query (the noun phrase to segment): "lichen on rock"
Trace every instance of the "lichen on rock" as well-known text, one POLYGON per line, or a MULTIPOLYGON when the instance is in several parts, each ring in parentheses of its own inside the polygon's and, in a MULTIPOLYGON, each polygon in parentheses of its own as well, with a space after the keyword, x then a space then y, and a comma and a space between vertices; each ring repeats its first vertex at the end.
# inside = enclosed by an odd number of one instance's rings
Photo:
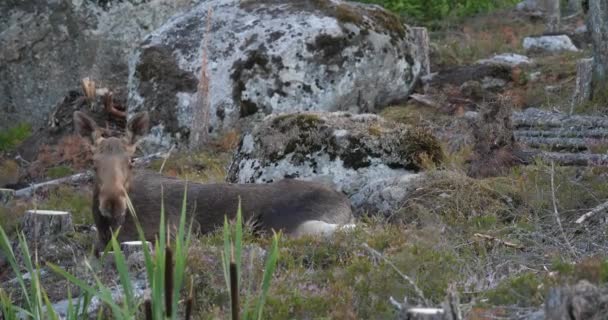
POLYGON ((287 178, 322 181, 349 195, 354 205, 358 206, 368 199, 362 192, 370 192, 365 186, 373 184, 381 184, 395 178, 414 174, 422 169, 425 161, 437 163, 442 160, 442 151, 437 139, 429 133, 420 129, 388 121, 379 116, 371 114, 353 114, 345 112, 324 113, 318 112, 301 112, 297 113, 270 115, 251 132, 243 137, 238 150, 233 159, 228 176, 229 182, 250 183, 265 183, 287 178))
POLYGON ((208 99, 209 107, 209 130, 212 135, 230 129, 255 115, 302 111, 348 111, 357 113, 374 111, 390 103, 407 98, 420 72, 420 64, 414 57, 414 50, 409 28, 396 16, 378 6, 340 1, 318 0, 261 1, 209 0, 196 6, 188 12, 174 17, 146 38, 131 57, 129 72, 129 109, 131 113, 150 109, 153 123, 162 125, 167 135, 176 136, 179 132, 182 139, 188 139, 188 132, 199 125, 201 119, 192 119, 193 111, 200 107, 196 98, 196 85, 200 79, 204 51, 208 59, 206 65, 210 87, 208 99), (172 66, 170 71, 155 66, 172 66), (149 59, 152 53, 156 54, 154 59, 149 59), (184 75, 179 77, 166 75, 184 75))

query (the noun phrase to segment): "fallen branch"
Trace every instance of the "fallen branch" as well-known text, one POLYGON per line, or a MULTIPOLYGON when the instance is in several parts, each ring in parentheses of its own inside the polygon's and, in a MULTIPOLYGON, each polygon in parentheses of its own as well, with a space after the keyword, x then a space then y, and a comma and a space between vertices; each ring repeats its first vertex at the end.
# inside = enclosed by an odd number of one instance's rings
POLYGON ((605 202, 597 206, 577 219, 576 222, 577 224, 581 224, 594 215, 607 209, 608 209, 608 201, 605 202))
MULTIPOLYGON (((80 173, 65 177, 43 182, 32 185, 29 187, 21 189, 15 191, 14 195, 16 199, 17 198, 31 197, 37 189, 48 186, 61 184, 68 183, 75 184, 85 182, 89 182, 93 177, 93 173, 89 171, 86 172, 80 173)), ((137 165, 142 165, 147 163, 150 161, 161 158, 166 154, 164 153, 155 153, 143 157, 135 158, 133 162, 137 165)))
POLYGON ((438 102, 427 95, 419 94, 411 94, 409 97, 413 100, 419 103, 436 109, 440 109, 441 107, 439 103, 440 102, 438 102))
POLYGON ((478 233, 475 233, 474 236, 475 237, 491 241, 509 247, 521 250, 524 250, 525 248, 524 246, 508 241, 500 239, 496 237, 490 235, 478 233))

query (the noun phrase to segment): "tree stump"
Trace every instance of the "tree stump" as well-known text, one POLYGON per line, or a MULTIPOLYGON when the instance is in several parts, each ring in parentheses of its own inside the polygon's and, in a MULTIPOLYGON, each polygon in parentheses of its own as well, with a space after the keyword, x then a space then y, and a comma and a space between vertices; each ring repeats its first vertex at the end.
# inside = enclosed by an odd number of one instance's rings
POLYGON ((27 240, 33 240, 39 242, 43 241, 49 238, 69 232, 74 231, 71 215, 69 212, 63 211, 39 210, 28 210, 25 215, 23 221, 23 229, 27 240))
POLYGON ((421 71, 420 76, 422 77, 430 74, 430 41, 427 29, 423 27, 412 27, 411 29, 414 40, 414 44, 416 48, 416 54, 418 59, 421 63, 421 71))
POLYGON ((0 204, 1 204, 5 205, 15 197, 15 191, 12 189, 8 189, 0 188, 0 204))
POLYGON ((587 58, 578 60, 577 65, 577 71, 575 89, 572 99, 571 105, 570 114, 572 114, 576 106, 580 105, 586 102, 590 99, 591 95, 591 91, 593 68, 593 58, 587 58))
MULTIPOLYGON (((143 246, 141 241, 125 241, 127 242, 122 242, 120 245, 121 250, 125 256, 127 258, 132 255, 139 252, 143 253, 143 246)), ((152 244, 148 241, 144 242, 148 247, 149 251, 152 252, 153 250, 152 244)))

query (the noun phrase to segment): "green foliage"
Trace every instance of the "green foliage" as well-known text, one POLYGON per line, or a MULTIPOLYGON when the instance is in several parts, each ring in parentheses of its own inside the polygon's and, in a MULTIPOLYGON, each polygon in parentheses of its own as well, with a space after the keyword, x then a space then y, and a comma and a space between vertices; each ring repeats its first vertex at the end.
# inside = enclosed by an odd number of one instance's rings
POLYGON ((50 192, 48 199, 45 200, 37 205, 39 209, 60 210, 68 211, 72 214, 72 218, 75 223, 84 224, 89 224, 93 223, 92 219, 93 215, 91 211, 92 205, 92 196, 88 193, 84 193, 72 187, 64 186, 60 186, 60 187, 50 192))
POLYGON ((533 273, 526 273, 504 281, 498 285, 496 289, 487 292, 487 296, 491 304, 498 305, 517 305, 521 307, 537 306, 541 304, 543 300, 542 279, 537 275, 533 273))
POLYGON ((52 179, 56 179, 68 176, 74 173, 71 167, 64 165, 58 165, 60 166, 55 166, 47 169, 47 176, 52 179))
POLYGON ((24 123, 15 126, 6 130, 0 131, 0 152, 7 151, 11 150, 28 137, 30 136, 31 132, 31 127, 28 123, 24 123))
POLYGON ((463 17, 511 6, 519 2, 515 0, 361 0, 361 2, 380 4, 389 10, 407 17, 415 19, 418 23, 439 21, 449 16, 463 17))

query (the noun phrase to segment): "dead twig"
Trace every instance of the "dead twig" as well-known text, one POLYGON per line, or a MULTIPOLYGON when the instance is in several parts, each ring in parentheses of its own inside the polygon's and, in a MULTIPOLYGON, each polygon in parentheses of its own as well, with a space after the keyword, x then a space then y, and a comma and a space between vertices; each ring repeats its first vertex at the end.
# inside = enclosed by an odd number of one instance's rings
POLYGON ((554 180, 555 172, 554 163, 552 160, 551 165, 550 179, 551 189, 552 200, 553 208, 553 212, 560 231, 564 239, 566 244, 574 257, 578 256, 577 255, 573 247, 567 237, 564 231, 559 214, 557 206, 557 202, 555 194, 555 185, 554 180))
POLYGON ((381 259, 397 272, 403 279, 411 285, 416 293, 423 302, 425 307, 429 305, 429 304, 422 291, 415 283, 411 278, 400 271, 391 261, 386 258, 378 251, 370 247, 367 243, 363 243, 363 247, 367 250, 373 255, 381 259))
POLYGON ((490 235, 478 233, 475 233, 474 236, 475 237, 487 240, 498 243, 505 246, 521 250, 523 250, 526 248, 522 245, 518 244, 495 237, 490 235))
POLYGON ((411 94, 409 97, 413 100, 424 105, 429 106, 436 109, 440 109, 441 107, 439 103, 435 100, 430 97, 431 96, 420 94, 411 94))
POLYGON ((172 145, 168 152, 165 155, 163 161, 159 170, 159 173, 162 173, 163 170, 165 165, 173 150, 175 146, 176 145, 172 145))
POLYGON ((607 208, 608 210, 608 201, 605 202, 597 206, 588 212, 584 214, 575 221, 577 224, 581 224, 587 220, 589 218, 596 214, 606 210, 607 208))

